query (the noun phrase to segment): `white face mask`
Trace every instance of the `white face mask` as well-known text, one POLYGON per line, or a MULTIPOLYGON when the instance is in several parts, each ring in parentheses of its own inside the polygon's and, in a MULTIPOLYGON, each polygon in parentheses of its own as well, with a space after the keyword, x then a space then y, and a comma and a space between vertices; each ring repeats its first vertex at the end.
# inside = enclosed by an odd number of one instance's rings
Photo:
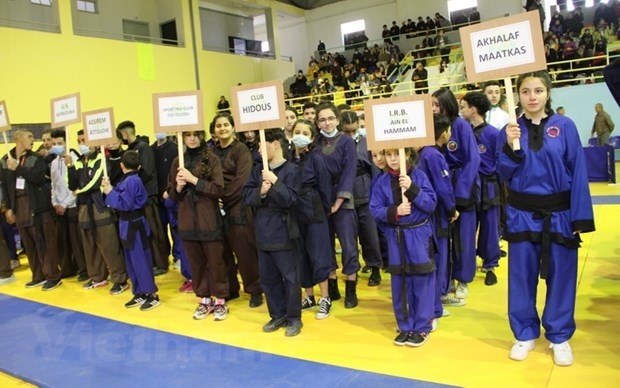
POLYGON ((166 138, 167 136, 167 134, 165 133, 156 133, 155 136, 157 140, 162 140, 166 138))
POLYGON ((79 152, 83 155, 88 155, 90 153, 90 149, 87 145, 81 144, 78 146, 79 152))
POLYGON ((366 137, 366 128, 364 127, 359 127, 356 132, 359 136, 366 137))
POLYGON ((293 136, 291 140, 296 147, 301 148, 307 147, 308 145, 312 143, 312 140, 308 137, 304 135, 298 134, 293 136))

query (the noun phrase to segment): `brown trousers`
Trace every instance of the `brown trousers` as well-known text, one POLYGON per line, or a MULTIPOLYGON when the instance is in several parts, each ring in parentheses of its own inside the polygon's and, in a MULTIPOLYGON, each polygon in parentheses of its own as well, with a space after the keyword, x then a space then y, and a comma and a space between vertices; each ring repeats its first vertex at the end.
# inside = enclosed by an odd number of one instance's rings
POLYGON ((250 215, 246 224, 244 225, 227 224, 225 228, 225 237, 224 258, 231 293, 239 293, 240 285, 237 276, 237 269, 241 276, 244 287, 244 292, 250 294, 257 294, 262 293, 260 283, 258 265, 258 257, 252 217, 250 215), (235 255, 237 259, 237 265, 235 262, 235 255))
POLYGON ((11 268, 11 262, 7 244, 6 243, 3 233, 2 234, 0 230, 0 279, 8 278, 13 275, 13 271, 11 268))
POLYGON ((55 240, 50 244, 48 244, 49 248, 55 250, 58 254, 62 277, 64 278, 87 273, 84 251, 80 229, 78 223, 78 210, 76 206, 72 208, 67 208, 63 216, 53 215, 53 226, 55 229, 55 240))
MULTIPOLYGON (((88 211, 89 205, 79 205, 79 217, 81 228, 80 228, 86 261, 86 266, 90 279, 96 282, 100 282, 107 279, 110 274, 111 281, 115 283, 123 283, 127 281, 127 275, 124 255, 121 248, 117 229, 114 223, 92 227, 92 225, 88 228, 85 227, 89 218, 88 211)), ((109 210, 100 213, 94 208, 95 223, 103 219, 111 217, 109 210)))
POLYGON ((157 203, 154 201, 149 200, 144 209, 145 213, 145 217, 150 228, 152 236, 151 241, 151 247, 153 254, 153 258, 154 266, 158 268, 167 269, 169 268, 169 243, 159 215, 159 209, 157 203))
POLYGON ((225 298, 229 296, 229 285, 226 273, 226 268, 223 259, 223 245, 222 241, 197 241, 183 240, 183 247, 189 262, 192 276, 192 284, 194 292, 198 297, 208 297, 225 298))
POLYGON ((58 263, 58 252, 47 246, 46 242, 50 242, 55 239, 53 223, 50 210, 34 216, 34 225, 27 227, 19 227, 18 229, 21 237, 22 243, 27 253, 29 265, 33 276, 32 281, 53 280, 57 280, 61 278, 60 269, 58 263))

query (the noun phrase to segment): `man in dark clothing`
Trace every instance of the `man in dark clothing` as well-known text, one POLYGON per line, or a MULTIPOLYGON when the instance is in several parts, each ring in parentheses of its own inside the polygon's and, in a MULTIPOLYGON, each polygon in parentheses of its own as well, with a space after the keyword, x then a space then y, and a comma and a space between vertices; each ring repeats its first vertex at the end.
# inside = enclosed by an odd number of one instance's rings
POLYGON ((146 189, 149 199, 147 204, 144 209, 146 218, 151 229, 153 237, 151 241, 155 266, 154 273, 156 277, 167 272, 169 264, 168 253, 165 233, 159 217, 158 202, 159 195, 156 168, 155 155, 148 143, 148 138, 136 136, 135 126, 133 122, 129 121, 123 121, 117 126, 117 130, 121 132, 124 144, 128 145, 128 150, 133 150, 138 152, 140 156, 140 163, 141 167, 139 174, 146 189))

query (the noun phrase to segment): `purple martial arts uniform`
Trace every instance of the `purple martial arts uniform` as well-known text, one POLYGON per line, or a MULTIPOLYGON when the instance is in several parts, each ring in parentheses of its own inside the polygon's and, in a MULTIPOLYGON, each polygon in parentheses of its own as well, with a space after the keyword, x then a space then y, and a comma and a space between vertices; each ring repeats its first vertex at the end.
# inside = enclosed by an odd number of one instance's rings
POLYGON ((389 257, 388 270, 391 274, 392 302, 399 330, 406 332, 428 333, 431 329, 431 322, 433 318, 435 286, 434 239, 430 218, 436 207, 436 195, 427 177, 421 170, 413 169, 408 173, 412 180, 411 187, 404 193, 412 205, 411 214, 406 216, 397 216, 397 208, 402 202, 402 195, 398 180, 398 172, 390 171, 380 176, 374 184, 370 204, 371 214, 384 231, 388 242, 389 257))
POLYGON ((438 205, 431 219, 433 224, 433 229, 437 244, 436 265, 437 269, 436 274, 435 313, 434 317, 438 318, 442 316, 443 310, 441 298, 449 292, 451 287, 450 281, 449 252, 450 223, 449 219, 455 216, 456 211, 456 207, 453 189, 450 175, 445 157, 442 153, 440 148, 436 146, 428 146, 421 149, 419 156, 419 160, 417 168, 423 171, 428 178, 433 188, 436 193, 438 205))
POLYGON ((505 130, 501 131, 497 142, 498 156, 497 172, 507 182, 509 190, 508 204, 506 208, 507 223, 504 237, 509 243, 509 282, 508 309, 511 328, 516 339, 522 342, 540 337, 540 321, 536 306, 538 275, 546 279, 547 289, 545 306, 542 317, 542 324, 545 329, 545 337, 556 345, 571 338, 576 328, 574 317, 578 250, 581 239, 575 231, 590 232, 595 230, 584 154, 577 129, 573 121, 562 115, 552 114, 536 125, 523 116, 519 118, 521 150, 513 151, 507 143, 505 130))
POLYGON ((452 123, 452 133, 447 146, 446 159, 451 172, 457 210, 461 213, 454 225, 453 237, 452 268, 452 277, 462 283, 468 283, 472 281, 475 275, 476 267, 476 252, 475 247, 477 195, 479 188, 478 168, 480 163, 480 158, 475 138, 470 124, 458 116, 452 123))
POLYGON ((105 201, 108 206, 117 210, 119 217, 119 234, 125 255, 128 274, 132 284, 132 293, 136 295, 156 293, 158 289, 155 284, 153 270, 153 259, 150 241, 152 237, 150 228, 144 214, 144 208, 147 203, 148 195, 137 171, 132 171, 127 173, 106 197, 105 201))
POLYGON ((498 129, 484 122, 473 129, 477 144, 480 157, 479 175, 480 177, 480 205, 477 214, 478 235, 477 244, 477 255, 481 257, 483 261, 483 268, 490 269, 497 267, 500 259, 499 232, 500 192, 499 180, 496 171, 496 146, 499 133, 498 129))

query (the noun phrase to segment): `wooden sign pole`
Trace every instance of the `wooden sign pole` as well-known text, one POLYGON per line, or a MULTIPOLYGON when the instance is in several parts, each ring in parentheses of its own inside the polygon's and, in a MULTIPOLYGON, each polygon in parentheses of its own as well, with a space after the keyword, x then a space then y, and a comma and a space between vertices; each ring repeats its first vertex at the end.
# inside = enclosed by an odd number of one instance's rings
POLYGON ((184 153, 183 144, 184 146, 183 137, 183 132, 177 132, 177 138, 178 156, 179 166, 180 168, 184 168, 184 153))
POLYGON ((7 155, 8 159, 13 159, 12 155, 10 153, 10 145, 9 145, 6 133, 6 131, 4 131, 2 132, 4 141, 7 151, 7 155))
MULTIPOLYGON (((514 99, 514 95, 512 81, 512 77, 505 77, 504 80, 506 97, 508 106, 508 111, 510 118, 510 123, 517 123, 516 112, 516 108, 514 99)), ((517 151, 521 149, 520 143, 520 139, 518 138, 513 141, 513 150, 517 151)))
POLYGON ((69 141, 70 137, 69 135, 70 131, 68 127, 66 127, 65 134, 65 155, 70 155, 70 150, 69 141))
POLYGON ((105 146, 101 145, 103 146, 100 146, 100 151, 102 155, 102 159, 103 175, 104 177, 108 177, 107 160, 106 161, 105 150, 105 146))
POLYGON ((261 127, 259 130, 260 150, 261 155, 263 164, 263 171, 269 171, 268 159, 267 157, 266 144, 264 128, 261 127))
MULTIPOLYGON (((406 175, 407 174, 406 155, 405 148, 400 147, 402 148, 399 148, 399 153, 400 173, 401 175, 405 174, 406 175)), ((402 192, 402 203, 409 203, 408 199, 404 194, 406 190, 403 187, 402 192)))

